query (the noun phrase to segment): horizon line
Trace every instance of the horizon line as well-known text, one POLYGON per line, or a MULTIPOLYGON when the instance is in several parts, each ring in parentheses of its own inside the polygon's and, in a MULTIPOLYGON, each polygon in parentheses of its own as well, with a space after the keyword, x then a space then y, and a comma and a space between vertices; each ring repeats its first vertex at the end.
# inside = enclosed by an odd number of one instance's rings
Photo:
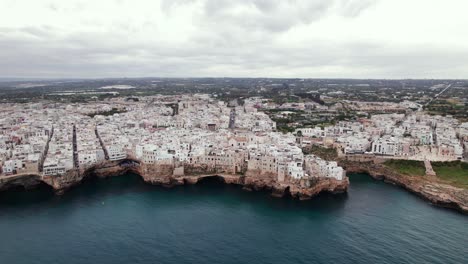
POLYGON ((382 78, 370 77, 366 78, 346 77, 231 77, 227 76, 219 77, 208 76, 198 77, 168 77, 146 76, 139 77, 0 77, 0 82, 31 81, 42 81, 71 80, 95 80, 118 79, 122 80, 141 79, 152 79, 150 78, 159 79, 287 79, 320 80, 391 80, 395 81, 402 80, 430 80, 453 81, 468 81, 468 78, 432 78, 428 77, 424 78, 411 78, 413 77, 399 78, 384 77, 382 78))

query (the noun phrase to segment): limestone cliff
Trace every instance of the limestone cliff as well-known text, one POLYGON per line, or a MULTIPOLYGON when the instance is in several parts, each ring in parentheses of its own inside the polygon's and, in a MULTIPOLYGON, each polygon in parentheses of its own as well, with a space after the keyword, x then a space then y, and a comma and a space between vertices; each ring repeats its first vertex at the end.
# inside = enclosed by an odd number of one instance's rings
POLYGON ((468 190, 451 186, 438 181, 436 178, 428 176, 410 176, 401 174, 382 165, 371 162, 359 162, 342 160, 338 164, 345 168, 348 173, 364 173, 369 174, 372 178, 394 184, 414 193, 435 205, 455 209, 464 213, 468 213, 468 190))
POLYGON ((227 184, 233 184, 243 186, 245 190, 264 190, 271 191, 272 196, 281 197, 288 195, 301 199, 309 199, 317 195, 322 192, 339 193, 346 193, 349 183, 348 177, 342 181, 325 178, 316 178, 304 180, 290 180, 283 182, 277 182, 275 175, 263 174, 261 175, 254 172, 248 172, 244 174, 228 174, 216 171, 200 166, 195 166, 187 165, 182 168, 176 168, 171 165, 141 164, 134 161, 125 161, 109 161, 98 164, 85 170, 71 170, 60 176, 19 175, 15 177, 4 178, 0 178, 0 190, 8 188, 12 186, 19 185, 27 187, 31 187, 43 182, 49 185, 59 194, 61 194, 71 187, 79 184, 85 179, 91 177, 101 177, 99 178, 111 177, 128 173, 134 173, 140 175, 145 182, 156 185, 161 185, 166 187, 170 187, 187 184, 196 184, 203 178, 216 176, 221 178, 227 184), (178 170, 178 174, 173 173, 178 170), (182 175, 177 175, 182 172, 182 175))
POLYGON ((17 187, 23 187, 26 189, 30 189, 35 187, 42 183, 42 180, 40 176, 35 174, 21 174, 19 175, 14 175, 10 176, 0 177, 0 191, 9 189, 17 187))
MULTIPOLYGON (((85 170, 71 170, 61 176, 43 176, 32 174, 13 175, 0 178, 0 191, 19 186, 29 189, 43 183, 50 185, 58 194, 64 193, 69 188, 79 184, 85 179, 91 177, 111 177, 128 173, 139 174, 146 183, 170 187, 187 184, 197 184, 202 178, 218 176, 227 184, 241 185, 246 190, 263 190, 270 191, 272 195, 276 197, 291 196, 302 200, 309 199, 323 192, 336 193, 346 193, 350 182, 348 177, 341 181, 328 178, 316 178, 297 180, 289 179, 284 182, 277 182, 275 175, 263 174, 248 170, 245 174, 236 174, 220 173, 201 166, 183 166, 184 175, 175 175, 175 167, 171 165, 139 164, 129 164, 125 161, 103 162, 85 170)), ((382 165, 371 162, 361 162, 341 160, 338 164, 345 168, 348 173, 366 173, 375 179, 380 180, 400 186, 420 196, 434 204, 443 207, 452 208, 464 213, 468 213, 468 190, 454 187, 437 181, 429 177, 413 177, 400 174, 382 165)))

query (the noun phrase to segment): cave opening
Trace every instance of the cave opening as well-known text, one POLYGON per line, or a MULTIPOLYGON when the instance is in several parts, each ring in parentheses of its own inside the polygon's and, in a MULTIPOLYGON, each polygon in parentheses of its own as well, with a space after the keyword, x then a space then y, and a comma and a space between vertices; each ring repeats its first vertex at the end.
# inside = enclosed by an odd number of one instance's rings
POLYGON ((211 176, 209 176, 201 178, 198 182, 198 184, 216 185, 219 184, 225 184, 225 181, 223 177, 215 175, 211 176))

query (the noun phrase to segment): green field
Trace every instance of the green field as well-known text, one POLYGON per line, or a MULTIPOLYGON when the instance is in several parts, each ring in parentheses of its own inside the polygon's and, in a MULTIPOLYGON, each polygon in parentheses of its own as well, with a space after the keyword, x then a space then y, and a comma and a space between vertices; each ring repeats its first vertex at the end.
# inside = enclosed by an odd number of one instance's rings
POLYGON ((444 180, 450 183, 455 186, 468 189, 468 163, 457 161, 454 162, 432 162, 433 168, 439 178, 444 180))
POLYGON ((336 149, 332 148, 327 148, 316 145, 313 145, 305 147, 303 149, 304 154, 313 154, 325 160, 330 161, 336 160, 338 157, 338 155, 336 149))
POLYGON ((406 160, 395 160, 391 159, 384 162, 384 165, 393 169, 402 174, 413 176, 424 176, 425 174, 425 169, 424 162, 420 161, 406 160))

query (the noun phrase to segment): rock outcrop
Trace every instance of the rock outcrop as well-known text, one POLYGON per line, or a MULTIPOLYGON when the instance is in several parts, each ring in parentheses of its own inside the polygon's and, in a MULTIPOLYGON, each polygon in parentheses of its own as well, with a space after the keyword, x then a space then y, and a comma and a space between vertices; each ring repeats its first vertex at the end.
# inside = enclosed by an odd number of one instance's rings
POLYGON ((10 176, 0 177, 0 191, 1 191, 17 187, 22 187, 26 189, 30 189, 34 188, 42 183, 42 180, 40 176, 36 174, 21 174, 19 175, 12 175, 10 176))
POLYGON ((435 205, 448 208, 451 208, 463 213, 468 214, 468 190, 462 188, 458 188, 444 183, 440 181, 435 177, 431 176, 410 176, 401 174, 388 168, 381 164, 376 164, 372 162, 353 162, 342 160, 338 164, 347 170, 348 173, 364 173, 369 174, 372 178, 399 186, 425 199, 435 205))
MULTIPOLYGON (((265 190, 271 192, 271 196, 280 197, 289 196, 303 200, 309 199, 321 193, 326 192, 335 194, 348 192, 349 178, 340 181, 329 178, 314 178, 306 180, 292 180, 283 183, 277 182, 273 175, 258 175, 253 172, 235 175, 205 171, 201 168, 187 168, 185 175, 174 176, 174 166, 168 165, 155 165, 141 164, 129 166, 126 161, 108 161, 94 166, 85 170, 71 170, 61 176, 43 176, 32 174, 25 174, 0 177, 0 191, 20 186, 26 189, 30 189, 44 183, 52 187, 58 194, 62 194, 68 189, 81 183, 84 179, 92 177, 106 178, 121 175, 127 173, 134 173, 140 175, 144 181, 150 184, 168 187, 190 184, 197 184, 201 179, 215 176, 220 178, 227 184, 242 185, 244 190, 253 191, 265 190)), ((438 181, 435 177, 424 176, 414 177, 400 174, 382 165, 371 162, 360 162, 341 160, 338 164, 345 168, 348 173, 365 173, 377 180, 381 180, 401 187, 427 200, 434 205, 455 209, 463 213, 468 213, 468 190, 451 186, 438 181)))

